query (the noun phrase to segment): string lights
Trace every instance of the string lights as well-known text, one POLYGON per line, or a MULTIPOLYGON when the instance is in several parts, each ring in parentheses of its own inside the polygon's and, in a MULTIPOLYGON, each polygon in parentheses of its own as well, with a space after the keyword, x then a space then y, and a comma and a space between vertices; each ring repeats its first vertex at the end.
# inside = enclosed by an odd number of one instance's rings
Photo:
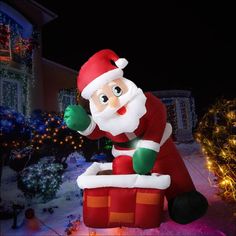
POLYGON ((30 91, 31 87, 35 87, 35 75, 33 70, 34 68, 35 61, 33 61, 33 50, 39 48, 39 43, 40 33, 34 25, 32 31, 30 35, 26 38, 23 37, 24 27, 19 24, 13 19, 2 11, 0 11, 0 68, 0 80, 3 80, 0 84, 0 88, 4 93, 1 98, 0 105, 7 106, 14 109, 19 111, 28 116, 30 115, 31 110, 30 91))
POLYGON ((32 128, 33 132, 32 137, 32 144, 34 149, 38 150, 47 149, 47 147, 52 151, 54 155, 64 155, 65 156, 70 153, 74 150, 75 151, 81 149, 84 141, 82 137, 79 133, 68 128, 65 124, 63 118, 63 114, 49 113, 39 111, 38 113, 34 113, 31 124, 32 124, 32 128))
POLYGON ((220 190, 219 195, 225 200, 232 202, 236 202, 236 99, 228 100, 221 98, 213 105, 203 117, 197 128, 195 135, 196 141, 200 143, 202 147, 202 151, 206 156, 206 166, 209 171, 213 172, 216 177, 216 180, 220 190))
POLYGON ((27 121, 23 115, 11 109, 6 108, 0 106, 0 149, 3 153, 3 150, 13 150, 22 148, 27 146, 30 144, 30 140, 31 130, 27 121))

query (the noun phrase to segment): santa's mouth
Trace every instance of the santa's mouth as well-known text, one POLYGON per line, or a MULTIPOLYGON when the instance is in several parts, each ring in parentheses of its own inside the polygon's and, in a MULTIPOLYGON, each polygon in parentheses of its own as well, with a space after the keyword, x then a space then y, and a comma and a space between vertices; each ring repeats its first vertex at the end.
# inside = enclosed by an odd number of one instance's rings
POLYGON ((120 115, 124 115, 126 112, 126 108, 127 107, 123 106, 118 110, 116 112, 120 115))

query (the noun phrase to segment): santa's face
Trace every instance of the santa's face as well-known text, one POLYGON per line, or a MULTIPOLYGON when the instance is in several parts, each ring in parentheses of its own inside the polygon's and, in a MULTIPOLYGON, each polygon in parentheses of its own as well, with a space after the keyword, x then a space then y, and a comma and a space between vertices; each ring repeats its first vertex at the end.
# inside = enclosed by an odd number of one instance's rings
POLYGON ((141 89, 136 86, 133 82, 124 78, 118 78, 106 84, 95 92, 93 94, 90 100, 90 108, 92 116, 95 122, 96 122, 100 129, 109 132, 114 136, 123 133, 127 133, 135 131, 139 124, 140 119, 146 112, 145 104, 146 98, 144 94, 141 89))

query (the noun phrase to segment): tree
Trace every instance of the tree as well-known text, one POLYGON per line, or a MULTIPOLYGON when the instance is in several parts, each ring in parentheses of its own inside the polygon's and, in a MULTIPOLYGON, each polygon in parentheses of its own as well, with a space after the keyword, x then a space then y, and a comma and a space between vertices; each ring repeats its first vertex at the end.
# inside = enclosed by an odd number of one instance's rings
POLYGON ((82 148, 83 140, 82 136, 77 132, 70 129, 65 125, 63 118, 63 114, 59 114, 55 112, 44 112, 37 110, 32 113, 31 119, 31 124, 33 132, 32 133, 32 141, 31 141, 33 148, 43 156, 47 155, 51 155, 55 157, 55 162, 62 163, 66 168, 66 160, 68 155, 73 151, 78 150, 82 148))
POLYGON ((203 153, 205 154, 207 158, 206 165, 209 170, 215 174, 218 185, 220 190, 219 194, 220 194, 222 198, 228 201, 236 201, 236 99, 231 100, 227 100, 223 98, 219 98, 213 106, 211 106, 207 113, 203 117, 200 122, 197 128, 195 136, 197 141, 201 144, 203 153))

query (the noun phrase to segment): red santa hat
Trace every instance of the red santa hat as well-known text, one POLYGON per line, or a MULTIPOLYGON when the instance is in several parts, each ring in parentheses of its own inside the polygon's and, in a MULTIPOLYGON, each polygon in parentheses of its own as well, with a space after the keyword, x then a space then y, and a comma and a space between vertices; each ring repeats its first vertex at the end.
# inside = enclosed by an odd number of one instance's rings
POLYGON ((93 93, 104 85, 108 82, 123 76, 123 69, 129 62, 124 58, 119 58, 116 53, 109 49, 105 49, 96 53, 92 56, 89 59, 81 68, 78 75, 77 80, 77 84, 78 88, 81 93, 82 97, 86 99, 89 99, 93 93))

